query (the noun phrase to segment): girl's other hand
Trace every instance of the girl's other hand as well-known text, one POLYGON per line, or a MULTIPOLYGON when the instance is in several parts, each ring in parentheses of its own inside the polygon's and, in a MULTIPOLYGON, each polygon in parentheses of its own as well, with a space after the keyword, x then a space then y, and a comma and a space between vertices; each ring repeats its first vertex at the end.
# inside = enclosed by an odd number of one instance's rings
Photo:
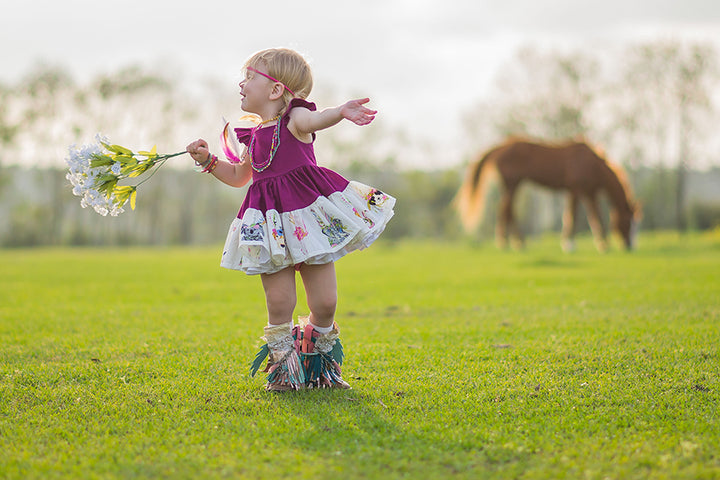
POLYGON ((358 125, 367 125, 373 121, 377 112, 376 110, 372 110, 365 107, 363 105, 369 102, 369 98, 350 100, 341 107, 341 113, 342 117, 358 125))
POLYGON ((196 163, 201 164, 206 163, 208 159, 209 153, 209 148, 207 142, 202 139, 200 139, 191 143, 186 147, 186 151, 189 153, 196 163))

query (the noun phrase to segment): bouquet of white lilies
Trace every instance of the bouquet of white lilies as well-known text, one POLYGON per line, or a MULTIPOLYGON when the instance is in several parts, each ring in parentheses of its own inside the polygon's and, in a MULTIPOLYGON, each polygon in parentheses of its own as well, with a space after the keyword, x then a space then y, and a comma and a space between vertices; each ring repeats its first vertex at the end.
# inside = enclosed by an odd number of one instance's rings
POLYGON ((69 155, 66 161, 70 170, 66 176, 73 186, 73 194, 82 197, 81 204, 83 208, 90 206, 99 214, 116 216, 124 212, 123 206, 129 201, 131 207, 134 211, 138 186, 148 179, 167 159, 184 154, 184 151, 172 154, 157 154, 155 146, 149 151, 139 151, 135 153, 129 149, 118 145, 110 144, 106 138, 97 133, 96 143, 79 146, 73 145, 69 147, 69 155), (138 183, 119 185, 123 180, 140 176, 151 171, 148 177, 138 183))

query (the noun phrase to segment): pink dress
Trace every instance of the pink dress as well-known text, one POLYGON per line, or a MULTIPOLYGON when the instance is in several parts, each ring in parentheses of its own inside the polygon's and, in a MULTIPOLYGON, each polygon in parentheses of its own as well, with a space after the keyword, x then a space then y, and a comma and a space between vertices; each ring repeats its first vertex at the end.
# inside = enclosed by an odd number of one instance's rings
MULTIPOLYGON (((270 165, 262 171, 253 170, 253 179, 236 219, 230 225, 220 266, 252 274, 273 273, 296 264, 323 264, 333 262, 352 251, 365 248, 377 239, 394 213, 395 198, 376 189, 355 181, 349 181, 334 171, 317 165, 312 142, 307 144, 296 139, 288 129, 289 111, 298 106, 316 110, 315 104, 296 98, 291 101, 287 111, 280 120, 280 145, 270 165)), ((253 146, 254 164, 260 168, 269 158, 275 125, 257 129, 253 146)), ((238 140, 245 145, 250 145, 252 128, 235 128, 238 140)))

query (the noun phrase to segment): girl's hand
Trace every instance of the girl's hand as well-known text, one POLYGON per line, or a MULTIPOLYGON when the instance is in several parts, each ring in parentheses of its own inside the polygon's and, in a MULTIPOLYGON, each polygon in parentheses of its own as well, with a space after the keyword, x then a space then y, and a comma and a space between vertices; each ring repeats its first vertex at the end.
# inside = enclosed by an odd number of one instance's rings
POLYGON ((202 139, 193 142, 186 147, 186 150, 191 156, 197 164, 203 164, 207 162, 209 155, 209 148, 207 142, 202 139))
POLYGON ((373 121, 377 112, 376 110, 372 110, 365 107, 363 105, 369 102, 370 98, 364 98, 349 101, 340 107, 340 112, 342 117, 358 125, 367 125, 373 121))

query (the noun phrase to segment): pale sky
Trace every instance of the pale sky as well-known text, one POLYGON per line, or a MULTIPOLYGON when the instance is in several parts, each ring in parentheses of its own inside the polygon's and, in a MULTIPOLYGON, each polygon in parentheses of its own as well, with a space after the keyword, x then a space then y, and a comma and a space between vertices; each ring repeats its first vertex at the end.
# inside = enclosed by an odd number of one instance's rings
POLYGON ((511 59, 519 47, 528 46, 551 49, 602 48, 643 40, 688 38, 720 44, 720 1, 714 0, 541 0, 366 0, 350 3, 339 0, 205 1, 130 0, 3 0, 0 10, 0 83, 16 83, 41 61, 66 68, 77 81, 134 64, 161 70, 170 67, 182 73, 190 83, 203 77, 215 77, 233 87, 239 79, 239 71, 245 59, 259 49, 283 45, 299 50, 311 61, 317 86, 351 96, 369 96, 386 122, 427 132, 440 117, 455 125, 462 111, 486 94, 499 66, 511 59))

